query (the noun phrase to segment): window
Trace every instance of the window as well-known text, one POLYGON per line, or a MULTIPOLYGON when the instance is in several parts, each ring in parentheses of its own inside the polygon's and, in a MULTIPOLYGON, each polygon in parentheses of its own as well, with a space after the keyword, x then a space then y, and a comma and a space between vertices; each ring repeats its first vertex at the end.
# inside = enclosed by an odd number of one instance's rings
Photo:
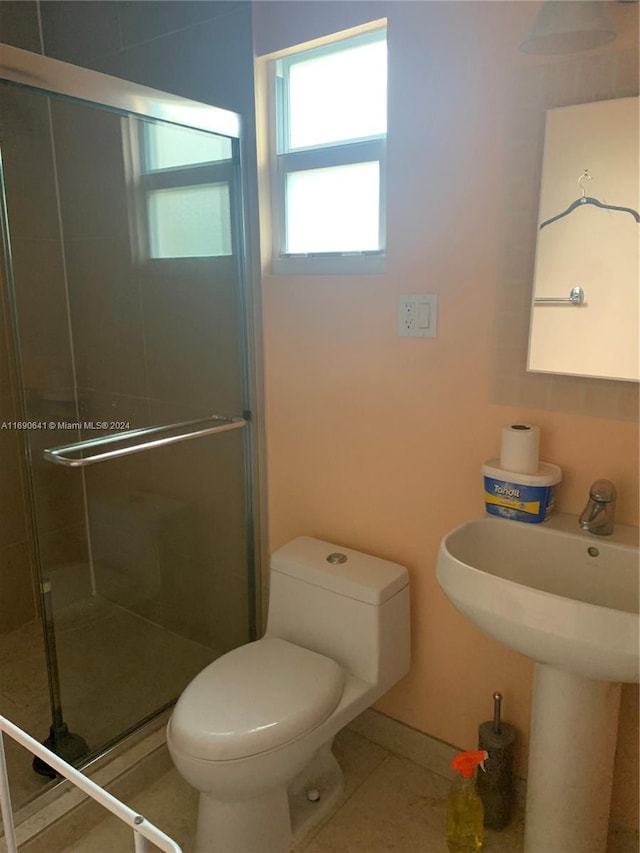
POLYGON ((387 117, 386 93, 387 89, 386 29, 376 30, 280 58, 274 64, 274 126, 275 164, 272 189, 274 229, 274 272, 339 272, 380 270, 385 247, 385 160, 387 117))
POLYGON ((211 257, 229 256, 233 253, 231 224, 230 171, 233 155, 232 139, 214 134, 171 124, 143 122, 139 136, 140 156, 140 171, 139 180, 144 238, 143 256, 152 259, 211 257))

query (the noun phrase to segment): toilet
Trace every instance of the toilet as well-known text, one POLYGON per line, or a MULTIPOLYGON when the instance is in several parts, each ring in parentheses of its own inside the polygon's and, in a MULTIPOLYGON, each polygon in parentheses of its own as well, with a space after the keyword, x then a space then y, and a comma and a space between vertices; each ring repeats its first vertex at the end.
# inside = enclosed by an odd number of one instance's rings
POLYGON ((409 590, 407 569, 399 565, 309 537, 298 537, 271 556, 268 618, 265 636, 225 654, 209 665, 188 685, 175 706, 167 730, 167 746, 178 772, 200 792, 195 853, 285 853, 325 819, 339 803, 343 784, 342 772, 330 748, 335 735, 408 672, 410 659, 409 590))

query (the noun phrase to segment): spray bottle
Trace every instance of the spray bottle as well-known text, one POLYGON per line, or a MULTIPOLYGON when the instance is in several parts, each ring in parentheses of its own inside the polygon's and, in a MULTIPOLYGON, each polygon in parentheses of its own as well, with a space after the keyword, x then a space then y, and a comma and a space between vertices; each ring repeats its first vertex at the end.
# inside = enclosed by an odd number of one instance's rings
POLYGON ((484 815, 483 804, 476 790, 474 775, 475 768, 489 757, 485 749, 459 753, 450 764, 460 775, 453 781, 448 801, 446 837, 449 853, 477 853, 482 850, 483 840, 483 823, 484 815))

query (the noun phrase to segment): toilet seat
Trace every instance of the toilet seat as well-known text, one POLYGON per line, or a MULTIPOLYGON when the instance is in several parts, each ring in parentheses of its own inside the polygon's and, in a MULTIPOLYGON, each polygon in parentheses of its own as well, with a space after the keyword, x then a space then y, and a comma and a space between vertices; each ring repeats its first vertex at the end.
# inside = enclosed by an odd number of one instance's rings
POLYGON ((284 745, 322 723, 338 705, 343 692, 344 674, 340 666, 329 658, 277 638, 266 638, 237 648, 217 659, 202 671, 185 690, 175 707, 170 724, 170 734, 173 747, 200 760, 221 761, 247 757, 284 745))

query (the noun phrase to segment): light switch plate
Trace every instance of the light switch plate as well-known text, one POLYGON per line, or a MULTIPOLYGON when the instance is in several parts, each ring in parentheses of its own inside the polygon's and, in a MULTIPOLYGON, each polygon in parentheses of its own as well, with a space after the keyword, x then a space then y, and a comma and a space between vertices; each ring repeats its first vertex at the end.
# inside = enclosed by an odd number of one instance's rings
POLYGON ((423 293, 421 294, 401 294, 398 298, 398 335, 405 337, 436 337, 437 329, 437 294, 423 293))

